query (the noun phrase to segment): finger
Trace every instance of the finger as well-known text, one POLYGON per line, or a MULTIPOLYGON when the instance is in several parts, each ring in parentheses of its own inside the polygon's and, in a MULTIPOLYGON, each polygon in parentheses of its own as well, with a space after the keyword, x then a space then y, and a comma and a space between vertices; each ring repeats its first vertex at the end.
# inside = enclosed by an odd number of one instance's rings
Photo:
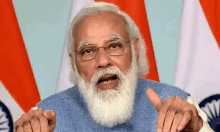
POLYGON ((24 132, 32 132, 32 130, 31 125, 29 121, 25 121, 23 124, 23 128, 24 132))
POLYGON ((188 111, 191 111, 191 114, 194 115, 198 115, 198 112, 196 108, 193 104, 188 104, 187 102, 188 106, 188 111))
POLYGON ((182 107, 185 106, 183 104, 184 103, 184 100, 181 97, 177 97, 175 98, 174 105, 176 109, 181 111, 182 114, 182 107), (181 109, 181 110, 180 109, 181 109))
POLYGON ((157 129, 158 131, 162 131, 163 129, 165 119, 167 112, 168 111, 170 106, 173 102, 174 98, 168 98, 164 103, 160 109, 158 113, 157 129))
POLYGON ((48 122, 49 129, 54 129, 55 128, 56 120, 56 113, 52 110, 48 110, 50 111, 44 111, 44 114, 43 115, 47 118, 48 122))
POLYGON ((167 114, 166 112, 165 120, 163 128, 163 132, 169 132, 171 128, 172 123, 176 112, 176 110, 168 110, 167 114))
POLYGON ((43 114, 46 118, 52 120, 56 119, 56 113, 52 110, 47 110, 49 111, 44 111, 43 114))
POLYGON ((168 132, 170 131, 172 127, 174 122, 173 122, 176 117, 175 116, 177 113, 179 108, 180 102, 181 104, 181 99, 179 97, 175 98, 171 97, 173 98, 168 98, 165 102, 164 104, 169 105, 170 105, 169 108, 169 110, 167 112, 164 121, 165 119, 163 127, 163 132, 168 132))
POLYGON ((157 111, 159 111, 162 105, 162 102, 159 96, 158 95, 153 89, 149 88, 146 90, 146 93, 148 97, 154 106, 156 107, 157 111))
POLYGON ((43 116, 39 116, 40 124, 41 128, 41 132, 48 132, 48 121, 45 116, 41 115, 43 116))
POLYGON ((20 126, 16 128, 15 127, 15 132, 24 132, 23 128, 24 127, 20 126))
POLYGON ((40 132, 40 123, 37 117, 33 117, 30 121, 33 132, 40 132))
POLYGON ((175 114, 172 125, 171 130, 171 132, 176 132, 177 131, 177 127, 180 122, 182 118, 182 114, 180 113, 176 113, 178 114, 175 114))
POLYGON ((179 124, 177 128, 177 130, 181 131, 181 129, 182 131, 189 122, 192 117, 192 112, 191 111, 188 111, 184 112, 182 119, 179 124))
POLYGON ((28 116, 31 117, 37 117, 43 114, 43 110, 39 108, 40 109, 37 109, 33 110, 33 109, 28 112, 28 116))
POLYGON ((29 121, 29 118, 27 114, 23 114, 18 120, 16 120, 15 124, 15 128, 17 128, 21 126, 22 126, 25 121, 29 121))

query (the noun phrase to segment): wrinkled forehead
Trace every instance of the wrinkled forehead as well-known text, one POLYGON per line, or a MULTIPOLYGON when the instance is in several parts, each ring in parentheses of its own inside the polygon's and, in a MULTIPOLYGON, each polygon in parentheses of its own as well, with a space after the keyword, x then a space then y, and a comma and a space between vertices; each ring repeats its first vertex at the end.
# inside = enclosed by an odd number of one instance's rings
POLYGON ((73 35, 75 42, 74 40, 75 49, 79 43, 79 42, 84 41, 89 41, 84 39, 89 37, 94 36, 97 38, 99 38, 99 36, 106 35, 106 38, 110 39, 114 38, 118 38, 129 39, 129 38, 127 30, 127 24, 124 18, 121 16, 112 12, 101 12, 103 13, 98 13, 90 15, 78 21, 73 28, 73 35))

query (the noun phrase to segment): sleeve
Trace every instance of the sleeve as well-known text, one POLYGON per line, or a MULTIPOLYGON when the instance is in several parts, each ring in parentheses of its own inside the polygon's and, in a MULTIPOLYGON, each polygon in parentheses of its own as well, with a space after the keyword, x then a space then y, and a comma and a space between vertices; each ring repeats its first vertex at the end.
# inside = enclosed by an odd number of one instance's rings
POLYGON ((203 122, 203 126, 200 130, 199 132, 214 132, 210 127, 207 121, 208 121, 207 115, 201 110, 198 104, 193 97, 189 96, 187 98, 187 102, 194 105, 196 108, 200 117, 202 118, 203 122))

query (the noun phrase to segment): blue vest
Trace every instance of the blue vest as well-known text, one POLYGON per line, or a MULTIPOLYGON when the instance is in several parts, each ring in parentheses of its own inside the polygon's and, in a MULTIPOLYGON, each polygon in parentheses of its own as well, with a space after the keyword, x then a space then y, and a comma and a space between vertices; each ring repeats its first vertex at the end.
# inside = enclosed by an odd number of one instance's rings
POLYGON ((167 97, 172 96, 176 97, 177 96, 181 97, 186 100, 188 94, 180 89, 173 86, 144 79, 138 79, 134 108, 134 111, 130 120, 122 124, 120 124, 111 128, 105 127, 98 124, 92 119, 90 115, 86 104, 82 96, 78 90, 77 86, 51 96, 45 99, 38 104, 38 108, 39 107, 45 110, 53 109, 56 113, 56 123, 55 132, 106 132, 110 131, 119 132, 130 132, 128 131, 137 132, 156 132, 157 117, 158 115, 156 108, 152 104, 148 98, 146 94, 146 88, 152 88, 158 94, 163 101, 167 99, 167 97))

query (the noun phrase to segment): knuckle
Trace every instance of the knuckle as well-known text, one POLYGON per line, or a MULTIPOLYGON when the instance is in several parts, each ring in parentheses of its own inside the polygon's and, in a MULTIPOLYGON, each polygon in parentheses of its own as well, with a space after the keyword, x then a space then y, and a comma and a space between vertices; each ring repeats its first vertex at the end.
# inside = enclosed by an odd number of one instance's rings
POLYGON ((15 132, 23 132, 23 128, 21 127, 17 127, 16 129, 15 127, 15 132))
POLYGON ((15 126, 19 126, 21 124, 22 120, 21 118, 17 119, 15 122, 15 126))
POLYGON ((38 121, 38 118, 34 116, 34 117, 31 118, 30 122, 32 123, 33 122, 34 123, 38 121))
POLYGON ((28 121, 28 115, 26 114, 22 114, 22 116, 18 119, 15 121, 15 126, 21 126, 27 119, 28 121))
POLYGON ((174 118, 180 119, 181 117, 182 119, 182 114, 178 113, 176 114, 175 114, 174 118))
POLYGON ((162 107, 158 114, 161 115, 166 114, 167 110, 166 108, 162 107))
POLYGON ((19 131, 18 130, 20 126, 15 125, 14 128, 15 131, 19 131))
POLYGON ((177 97, 176 100, 178 103, 182 102, 184 100, 180 97, 177 97))
POLYGON ((30 109, 28 112, 28 114, 30 114, 34 113, 34 110, 30 109))
POLYGON ((196 108, 193 104, 189 104, 189 108, 193 111, 197 113, 198 113, 197 109, 196 108))
POLYGON ((27 114, 30 118, 35 115, 34 109, 33 111, 32 109, 30 110, 29 111, 27 114))
POLYGON ((25 126, 29 124, 29 121, 24 121, 22 125, 25 126))
POLYGON ((27 113, 23 114, 22 115, 20 118, 25 119, 29 116, 28 115, 27 113))
POLYGON ((30 124, 30 122, 29 121, 25 121, 24 123, 23 121, 22 127, 25 129, 29 128, 30 124))
POLYGON ((188 102, 183 102, 185 103, 183 109, 184 112, 189 111, 192 109, 191 106, 191 104, 186 103, 188 102))
POLYGON ((47 122, 47 121, 46 117, 42 116, 39 116, 40 123, 41 122, 47 122))
POLYGON ((193 115, 193 111, 189 109, 190 110, 185 111, 185 113, 187 113, 189 115, 193 115))
POLYGON ((36 111, 40 113, 42 113, 44 111, 40 108, 39 107, 36 111))
POLYGON ((51 110, 51 112, 52 116, 56 116, 56 115, 55 111, 51 110))
POLYGON ((176 111, 175 109, 172 109, 168 110, 167 114, 172 115, 173 115, 177 112, 176 111))
POLYGON ((37 116, 38 116, 42 114, 43 114, 43 110, 42 109, 39 109, 35 110, 36 117, 37 116))

